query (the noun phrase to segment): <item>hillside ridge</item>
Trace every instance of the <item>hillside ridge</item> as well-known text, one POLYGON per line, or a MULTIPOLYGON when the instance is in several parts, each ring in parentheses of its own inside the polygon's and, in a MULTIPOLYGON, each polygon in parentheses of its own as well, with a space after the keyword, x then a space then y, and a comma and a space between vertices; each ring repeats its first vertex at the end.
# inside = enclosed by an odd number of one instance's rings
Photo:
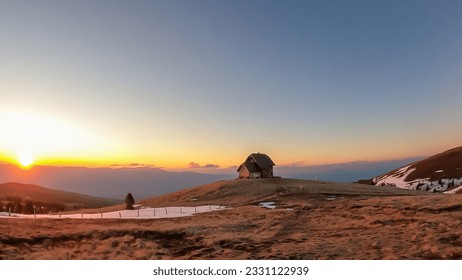
POLYGON ((462 146, 459 146, 434 155, 427 158, 401 167, 384 174, 372 178, 372 184, 379 186, 389 186, 406 189, 421 190, 435 192, 450 192, 455 190, 462 186, 462 146))
POLYGON ((121 201, 119 200, 103 198, 78 193, 52 189, 33 184, 27 184, 15 182, 9 182, 0 184, 0 210, 7 210, 11 207, 14 212, 31 212, 31 206, 34 205, 39 208, 44 212, 86 208, 95 208, 108 206, 120 203, 121 201))

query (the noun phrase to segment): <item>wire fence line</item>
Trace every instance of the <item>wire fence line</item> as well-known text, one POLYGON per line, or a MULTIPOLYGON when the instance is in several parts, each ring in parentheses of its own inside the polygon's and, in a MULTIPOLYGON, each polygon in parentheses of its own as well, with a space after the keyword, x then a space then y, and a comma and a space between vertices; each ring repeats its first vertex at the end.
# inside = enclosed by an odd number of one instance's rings
POLYGON ((108 212, 68 214, 61 213, 53 214, 22 214, 12 213, 11 210, 7 212, 0 212, 0 217, 38 218, 48 218, 71 219, 138 219, 146 219, 169 218, 188 216, 196 214, 225 209, 226 207, 219 205, 203 205, 205 206, 173 207, 162 207, 158 208, 142 207, 138 209, 130 210, 124 210, 108 212))

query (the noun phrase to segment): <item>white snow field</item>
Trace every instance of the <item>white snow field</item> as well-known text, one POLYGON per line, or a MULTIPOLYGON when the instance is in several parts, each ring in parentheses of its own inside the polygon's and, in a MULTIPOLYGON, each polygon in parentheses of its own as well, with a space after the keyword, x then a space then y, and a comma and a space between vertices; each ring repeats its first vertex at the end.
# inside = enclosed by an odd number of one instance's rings
POLYGON ((65 219, 149 219, 172 218, 190 216, 196 214, 227 209, 226 207, 218 205, 205 205, 207 206, 187 207, 167 207, 159 208, 141 207, 140 209, 130 210, 125 210, 92 214, 36 214, 38 215, 30 214, 21 214, 4 212, 0 212, 0 218, 31 218, 65 219))
POLYGON ((405 182, 406 177, 416 169, 414 168, 410 168, 410 164, 399 169, 395 174, 391 175, 384 175, 377 177, 373 179, 373 183, 377 185, 382 185, 380 184, 389 185, 393 185, 399 188, 407 188, 407 182, 405 182))

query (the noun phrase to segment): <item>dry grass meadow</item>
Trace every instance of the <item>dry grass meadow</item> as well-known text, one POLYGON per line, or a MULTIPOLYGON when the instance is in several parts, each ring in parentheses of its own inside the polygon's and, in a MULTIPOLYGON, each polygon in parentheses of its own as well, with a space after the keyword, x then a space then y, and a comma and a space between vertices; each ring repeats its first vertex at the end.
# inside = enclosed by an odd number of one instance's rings
MULTIPOLYGON (((263 179, 259 180, 243 180, 223 181, 141 201, 144 205, 153 207, 219 204, 229 206, 226 210, 204 213, 189 217, 148 220, 35 219, 4 218, 0 224, 0 258, 9 259, 323 259, 462 259, 462 195, 445 195, 353 184, 326 183, 311 181, 283 179, 263 179), (259 208, 258 203, 263 201, 276 201, 277 209, 259 208)), ((109 208, 113 210, 123 206, 109 208)))

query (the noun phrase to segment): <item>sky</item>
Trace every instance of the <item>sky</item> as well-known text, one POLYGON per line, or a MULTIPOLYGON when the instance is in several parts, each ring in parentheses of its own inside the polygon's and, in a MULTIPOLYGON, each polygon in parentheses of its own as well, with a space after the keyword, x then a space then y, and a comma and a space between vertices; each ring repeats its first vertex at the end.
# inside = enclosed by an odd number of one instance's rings
POLYGON ((364 160, 373 161, 428 155, 461 145, 462 136, 460 107, 462 103, 462 1, 248 1, 183 0, 171 1, 27 1, 1 0, 0 8, 0 161, 15 162, 22 157, 33 157, 36 164, 91 166, 101 166, 134 164, 167 168, 214 168, 238 165, 252 152, 268 153, 278 165, 313 165, 364 160))

